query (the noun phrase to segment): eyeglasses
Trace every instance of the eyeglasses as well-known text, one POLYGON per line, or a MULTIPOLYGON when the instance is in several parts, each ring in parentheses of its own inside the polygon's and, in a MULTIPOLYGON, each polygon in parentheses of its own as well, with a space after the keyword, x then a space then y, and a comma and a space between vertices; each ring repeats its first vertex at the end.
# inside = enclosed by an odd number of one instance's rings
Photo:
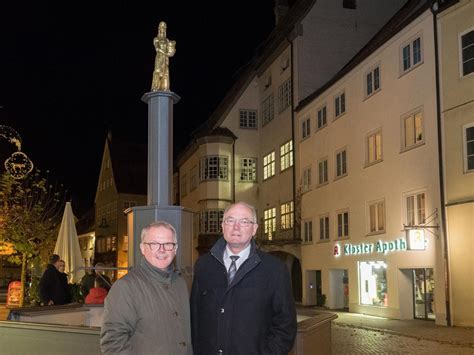
POLYGON ((236 224, 237 224, 241 227, 248 227, 256 223, 247 219, 241 219, 239 220, 232 217, 228 217, 223 220, 224 225, 233 226, 236 224))
POLYGON ((150 242, 141 242, 144 244, 148 245, 148 246, 152 252, 155 252, 162 249, 162 247, 164 251, 171 251, 175 249, 177 245, 176 243, 166 242, 168 243, 150 242))

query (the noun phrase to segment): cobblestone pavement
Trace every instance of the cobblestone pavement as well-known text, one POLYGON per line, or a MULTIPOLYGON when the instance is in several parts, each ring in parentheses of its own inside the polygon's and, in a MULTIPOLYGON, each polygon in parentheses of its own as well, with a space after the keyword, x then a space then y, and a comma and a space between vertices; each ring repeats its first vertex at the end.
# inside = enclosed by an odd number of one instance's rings
POLYGON ((474 348, 468 345, 464 346, 442 343, 431 340, 424 340, 419 338, 396 335, 382 331, 378 331, 352 327, 346 325, 333 323, 332 328, 332 345, 333 355, 344 354, 388 354, 428 354, 433 355, 437 354, 448 355, 463 355, 465 354, 474 355, 474 348))

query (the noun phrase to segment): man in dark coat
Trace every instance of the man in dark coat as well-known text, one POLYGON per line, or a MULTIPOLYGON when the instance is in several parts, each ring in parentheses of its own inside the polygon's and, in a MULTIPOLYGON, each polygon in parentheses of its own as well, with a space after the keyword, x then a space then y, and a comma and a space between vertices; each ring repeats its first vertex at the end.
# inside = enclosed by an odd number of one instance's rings
POLYGON ((42 304, 47 305, 62 305, 70 302, 70 295, 67 286, 65 287, 63 280, 64 276, 62 274, 58 269, 60 265, 60 255, 53 254, 50 258, 47 268, 43 274, 39 285, 40 297, 42 304))
POLYGON ((253 238, 258 228, 255 208, 249 205, 241 202, 230 206, 225 210, 222 225, 224 237, 218 240, 209 253, 203 256, 196 262, 191 297, 192 338, 194 354, 243 354, 247 355, 258 354, 286 355, 292 349, 297 329, 296 314, 289 273, 285 265, 278 259, 257 249, 253 238))

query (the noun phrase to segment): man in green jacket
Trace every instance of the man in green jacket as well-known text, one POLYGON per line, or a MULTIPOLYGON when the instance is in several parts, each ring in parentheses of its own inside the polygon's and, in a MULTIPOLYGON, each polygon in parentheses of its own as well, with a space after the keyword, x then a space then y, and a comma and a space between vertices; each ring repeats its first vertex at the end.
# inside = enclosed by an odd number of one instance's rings
POLYGON ((165 354, 169 355, 192 354, 188 289, 184 281, 173 268, 172 262, 176 255, 177 245, 176 229, 168 222, 160 221, 151 224, 142 230, 140 248, 143 255, 139 264, 134 267, 127 275, 115 282, 105 300, 104 317, 100 343, 103 354, 165 354))

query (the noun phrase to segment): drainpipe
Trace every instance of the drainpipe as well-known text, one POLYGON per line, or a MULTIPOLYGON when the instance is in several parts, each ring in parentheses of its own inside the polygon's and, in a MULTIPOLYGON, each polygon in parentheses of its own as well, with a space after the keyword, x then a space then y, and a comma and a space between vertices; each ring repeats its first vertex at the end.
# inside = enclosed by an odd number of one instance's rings
MULTIPOLYGON (((292 154, 293 156, 292 177, 293 181, 292 185, 293 203, 293 207, 294 209, 293 214, 295 217, 296 199, 296 171, 295 167, 296 161, 296 157, 295 150, 296 152, 295 135, 294 126, 295 122, 294 111, 294 94, 293 96, 294 88, 294 63, 293 56, 294 52, 293 41, 298 35, 298 29, 296 28, 297 24, 293 30, 286 38, 290 46, 290 57, 291 65, 290 63, 291 86, 291 134, 293 145, 293 150, 292 154)), ((300 236, 296 236, 295 220, 294 219, 293 236, 293 240, 295 240, 300 236)))
POLYGON ((440 201, 441 207, 440 211, 441 215, 441 229, 443 244, 444 244, 443 253, 445 284, 444 286, 445 290, 446 321, 448 326, 452 325, 451 319, 450 302, 450 284, 449 261, 446 220, 446 209, 445 186, 444 177, 443 144, 442 130, 441 105, 439 64, 438 31, 436 14, 437 16, 439 4, 437 0, 430 0, 430 9, 432 13, 434 37, 435 65, 436 95, 436 105, 438 149, 440 192, 440 201))

